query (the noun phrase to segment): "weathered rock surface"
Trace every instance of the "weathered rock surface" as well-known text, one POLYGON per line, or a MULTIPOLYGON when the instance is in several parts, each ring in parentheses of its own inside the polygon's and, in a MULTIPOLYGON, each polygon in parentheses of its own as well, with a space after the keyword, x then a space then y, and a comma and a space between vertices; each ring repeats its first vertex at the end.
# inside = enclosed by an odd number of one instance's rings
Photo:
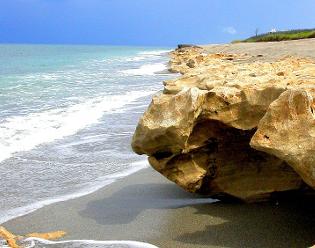
POLYGON ((209 54, 200 47, 183 47, 171 53, 170 70, 184 74, 177 79, 164 82, 164 92, 154 96, 148 109, 140 120, 132 141, 133 150, 139 154, 147 154, 152 167, 188 191, 219 197, 230 196, 249 201, 266 200, 272 193, 293 190, 299 190, 315 186, 315 121, 314 117, 315 75, 315 64, 312 60, 287 57, 273 62, 251 61, 251 56, 246 54, 209 54))
POLYGON ((185 48, 200 47, 192 44, 178 44, 177 48, 178 46, 178 49, 185 48))
POLYGON ((302 90, 288 90, 282 94, 281 94, 279 98, 271 104, 266 114, 259 123, 257 131, 251 141, 251 146, 256 149, 274 155, 290 164, 294 169, 303 179, 308 184, 315 189, 315 105, 314 96, 315 98, 315 84, 314 89, 302 90))
POLYGON ((6 245, 11 248, 17 248, 26 247, 26 246, 19 243, 23 243, 23 240, 27 238, 39 238, 49 240, 54 240, 59 239, 65 236, 66 234, 66 232, 62 231, 58 231, 46 233, 31 233, 24 236, 16 235, 10 232, 2 226, 0 226, 0 239, 3 238, 6 242, 7 243, 6 245))

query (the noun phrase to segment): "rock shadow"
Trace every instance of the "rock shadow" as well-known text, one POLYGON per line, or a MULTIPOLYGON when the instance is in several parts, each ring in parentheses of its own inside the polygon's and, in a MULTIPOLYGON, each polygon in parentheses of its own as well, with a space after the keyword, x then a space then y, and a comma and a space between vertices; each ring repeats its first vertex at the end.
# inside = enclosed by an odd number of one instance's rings
POLYGON ((176 240, 187 244, 208 246, 239 247, 267 248, 276 247, 309 247, 315 244, 315 216, 314 207, 315 199, 295 198, 289 200, 287 199, 276 202, 249 204, 236 203, 230 204, 218 202, 212 204, 194 205, 196 215, 202 215, 206 218, 210 216, 222 218, 224 221, 220 224, 206 224, 204 230, 185 234, 178 236, 176 240))
POLYGON ((285 198, 277 198, 271 202, 262 203, 248 204, 237 202, 217 202, 210 198, 204 198, 185 192, 177 186, 172 184, 164 184, 154 183, 150 184, 137 184, 128 186, 123 188, 109 196, 102 199, 89 202, 84 210, 79 213, 84 217, 95 220, 98 224, 105 225, 119 225, 131 223, 144 211, 150 209, 175 209, 188 207, 195 209, 192 211, 174 212, 174 219, 171 215, 165 224, 172 226, 179 218, 184 218, 180 221, 182 230, 189 230, 191 223, 185 220, 185 212, 194 216, 187 216, 188 220, 195 219, 200 223, 200 227, 198 231, 185 233, 177 235, 183 231, 179 231, 176 235, 172 234, 169 238, 186 245, 197 245, 206 247, 213 246, 231 247, 235 248, 244 247, 262 248, 279 247, 309 247, 315 243, 315 213, 313 209, 315 201, 314 197, 310 198, 306 198, 301 196, 295 196, 291 199, 285 198))
POLYGON ((149 209, 172 209, 179 208, 191 205, 209 203, 216 201, 216 200, 195 195, 186 192, 175 185, 171 184, 164 184, 155 183, 151 184, 137 184, 126 187, 117 192, 114 193, 110 196, 103 199, 89 202, 84 210, 79 213, 84 217, 91 218, 98 223, 104 225, 112 225, 127 224, 131 222, 143 211, 149 209))

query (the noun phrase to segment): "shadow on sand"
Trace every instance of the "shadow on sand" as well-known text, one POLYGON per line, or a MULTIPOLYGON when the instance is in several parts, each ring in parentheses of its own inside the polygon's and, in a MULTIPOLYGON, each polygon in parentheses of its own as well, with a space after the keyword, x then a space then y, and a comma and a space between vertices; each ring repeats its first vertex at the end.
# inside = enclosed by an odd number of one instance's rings
POLYGON ((164 210, 171 209, 175 209, 175 216, 171 216, 166 225, 174 225, 175 229, 178 225, 175 223, 180 217, 181 227, 185 225, 190 226, 192 219, 198 219, 198 228, 181 228, 184 230, 190 230, 192 232, 178 231, 172 240, 182 243, 203 246, 246 247, 308 247, 315 243, 315 222, 314 199, 297 197, 293 199, 284 198, 276 202, 263 203, 255 204, 229 203, 216 202, 209 198, 203 198, 197 197, 183 191, 176 186, 171 184, 157 184, 139 184, 128 186, 114 193, 109 197, 99 200, 91 202, 87 205, 86 209, 80 212, 82 216, 93 219, 98 223, 104 225, 112 225, 127 224, 135 220, 138 215, 145 210, 154 209, 159 209, 164 210), (219 223, 213 220, 217 218, 224 220, 219 223), (186 216, 188 212, 190 216, 186 216))
POLYGON ((94 219, 97 223, 105 225, 112 225, 127 224, 131 222, 143 211, 149 209, 175 209, 197 204, 211 203, 216 201, 210 198, 201 198, 197 196, 194 196, 171 184, 137 184, 126 187, 107 198, 100 200, 89 202, 85 210, 79 212, 82 216, 94 219))
POLYGON ((202 231, 182 234, 176 238, 177 241, 191 244, 210 245, 229 247, 271 247, 309 247, 315 243, 315 222, 314 201, 304 200, 300 199, 296 201, 287 199, 277 203, 243 204, 227 204, 219 202, 211 204, 193 206, 196 210, 195 214, 205 216, 206 218, 210 216, 222 218, 226 221, 221 224, 212 224, 210 222, 204 226, 202 231))

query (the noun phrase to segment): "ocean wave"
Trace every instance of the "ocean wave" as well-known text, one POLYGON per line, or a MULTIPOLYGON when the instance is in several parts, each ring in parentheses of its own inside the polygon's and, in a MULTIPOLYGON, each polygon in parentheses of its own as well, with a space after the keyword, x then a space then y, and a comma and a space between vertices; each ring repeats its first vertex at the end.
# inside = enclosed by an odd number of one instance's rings
POLYGON ((152 51, 143 51, 138 53, 141 55, 150 55, 157 56, 161 55, 166 54, 171 51, 173 50, 154 50, 152 51))
POLYGON ((162 72, 166 70, 167 70, 167 65, 163 63, 155 63, 153 64, 147 64, 135 69, 129 69, 121 71, 122 73, 126 74, 139 76, 146 75, 154 75, 158 73, 158 72, 162 72))
POLYGON ((57 197, 41 201, 25 206, 9 210, 4 213, 0 216, 0 224, 1 224, 15 218, 28 214, 37 210, 45 206, 50 205, 54 203, 61 202, 81 197, 92 193, 120 179, 130 175, 138 171, 148 167, 148 164, 146 160, 131 163, 130 168, 121 172, 113 173, 113 174, 98 178, 97 180, 92 183, 89 183, 89 185, 84 185, 81 191, 75 193, 57 197))
POLYGON ((145 56, 134 56, 136 57, 128 58, 126 60, 127 62, 140 61, 146 60, 147 59, 151 57, 145 56))
POLYGON ((0 162, 11 157, 14 153, 18 152, 31 150, 41 144, 50 142, 72 135, 85 128, 93 124, 97 123, 104 113, 114 111, 142 97, 153 94, 153 91, 132 91, 122 95, 111 95, 90 99, 84 102, 76 104, 66 108, 59 108, 36 113, 31 113, 25 116, 20 116, 8 117, 0 122, 0 162))
POLYGON ((135 56, 131 58, 127 58, 126 61, 131 62, 144 61, 142 60, 150 59, 164 55, 171 51, 172 50, 155 50, 151 51, 146 51, 140 52, 135 56))
POLYGON ((69 248, 73 247, 74 248, 85 247, 94 248, 92 247, 99 248, 158 248, 158 247, 148 243, 140 242, 136 241, 118 240, 107 241, 85 240, 77 240, 55 241, 50 241, 42 239, 36 238, 28 238, 23 241, 25 247, 30 248, 37 247, 35 248, 54 247, 65 247, 69 248))

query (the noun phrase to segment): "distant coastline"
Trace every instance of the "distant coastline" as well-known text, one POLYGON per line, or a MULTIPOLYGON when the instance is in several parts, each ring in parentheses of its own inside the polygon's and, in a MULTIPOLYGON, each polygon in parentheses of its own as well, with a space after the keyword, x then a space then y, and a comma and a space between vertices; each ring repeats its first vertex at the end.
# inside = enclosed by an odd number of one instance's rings
POLYGON ((247 42, 265 42, 293 40, 306 39, 315 38, 315 29, 296 29, 298 30, 280 31, 273 30, 267 33, 262 34, 258 34, 258 32, 256 35, 246 39, 242 40, 238 40, 232 41, 232 43, 247 42))

